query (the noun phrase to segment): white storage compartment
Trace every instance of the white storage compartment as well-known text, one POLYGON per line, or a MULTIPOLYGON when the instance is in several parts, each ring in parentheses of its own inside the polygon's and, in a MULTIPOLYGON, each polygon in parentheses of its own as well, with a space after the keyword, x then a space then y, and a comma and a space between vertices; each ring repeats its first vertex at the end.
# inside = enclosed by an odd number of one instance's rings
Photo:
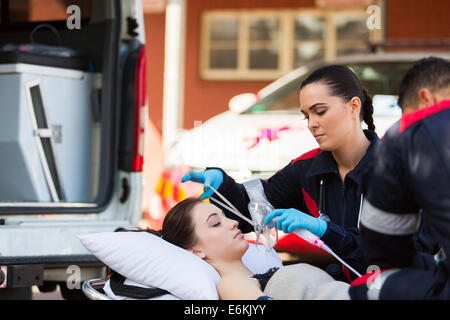
POLYGON ((85 71, 20 63, 7 63, 0 66, 0 202, 91 202, 92 161, 93 119, 91 104, 91 94, 93 86, 93 75, 85 71))

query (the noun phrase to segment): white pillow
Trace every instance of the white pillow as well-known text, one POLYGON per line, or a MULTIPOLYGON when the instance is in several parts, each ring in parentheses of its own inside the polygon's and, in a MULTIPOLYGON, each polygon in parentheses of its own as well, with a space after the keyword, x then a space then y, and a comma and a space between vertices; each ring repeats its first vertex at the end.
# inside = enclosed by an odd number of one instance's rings
MULTIPOLYGON (((220 279, 218 272, 210 265, 195 255, 156 236, 145 232, 105 232, 103 233, 87 234, 78 236, 84 246, 103 263, 129 280, 147 287, 157 287, 168 291, 175 296, 184 300, 200 299, 213 300, 219 299, 216 287, 220 279)), ((254 273, 262 273, 273 267, 282 265, 281 260, 274 250, 268 252, 263 246, 250 244, 249 248, 243 258, 244 264, 254 273)))
POLYGON ((93 234, 81 235, 79 237, 83 245, 103 263, 129 280, 151 287, 151 286, 163 289, 184 300, 197 299, 218 299, 216 286, 220 278, 216 270, 207 263, 193 254, 162 239, 146 232, 106 232, 93 234))
MULTIPOLYGON (((256 246, 255 244, 250 243, 249 247, 242 259, 243 263, 247 266, 247 268, 255 274, 263 273, 273 267, 282 267, 282 262, 280 258, 277 253, 273 249, 269 251, 267 250, 261 245, 256 246)), ((112 290, 110 286, 110 280, 107 280, 103 288, 106 294, 114 300, 135 300, 135 299, 123 296, 116 295, 112 290)), ((148 299, 149 300, 180 300, 179 298, 169 293, 164 295, 148 299)), ((128 279, 126 279, 124 283, 126 285, 137 286, 139 287, 150 288, 150 287, 139 284, 128 279)))

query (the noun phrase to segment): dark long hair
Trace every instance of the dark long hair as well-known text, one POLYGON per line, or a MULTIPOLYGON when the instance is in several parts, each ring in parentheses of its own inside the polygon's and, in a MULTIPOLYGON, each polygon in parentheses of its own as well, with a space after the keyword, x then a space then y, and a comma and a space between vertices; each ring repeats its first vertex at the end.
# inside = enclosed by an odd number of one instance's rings
POLYGON ((192 219, 192 211, 195 206, 203 201, 197 198, 187 198, 174 206, 165 216, 161 230, 143 229, 133 230, 121 229, 115 231, 124 232, 147 232, 156 235, 169 242, 184 249, 191 248, 198 241, 194 231, 194 227, 192 219))
POLYGON ((368 125, 368 130, 375 130, 375 126, 373 120, 373 110, 372 99, 369 95, 367 90, 361 84, 357 75, 347 67, 342 65, 329 65, 318 69, 313 72, 301 83, 300 90, 307 85, 314 83, 322 83, 328 85, 331 95, 341 97, 346 102, 347 102, 356 96, 361 100, 361 106, 360 119, 368 125))
MULTIPOLYGON (((120 228, 115 231, 118 232, 147 232, 155 235, 171 243, 184 249, 188 249, 195 245, 197 239, 194 231, 194 227, 191 214, 194 207, 203 201, 197 198, 188 198, 176 204, 172 209, 169 210, 164 219, 161 230, 154 230, 149 228, 145 229, 130 229, 120 228)), ((107 267, 106 272, 107 276, 109 276, 114 272, 111 268, 107 267)))

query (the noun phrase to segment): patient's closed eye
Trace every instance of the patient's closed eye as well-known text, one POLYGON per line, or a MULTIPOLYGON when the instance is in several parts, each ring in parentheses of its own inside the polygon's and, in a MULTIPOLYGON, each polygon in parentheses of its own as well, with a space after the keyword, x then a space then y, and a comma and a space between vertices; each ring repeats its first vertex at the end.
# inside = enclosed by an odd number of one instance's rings
POLYGON ((218 209, 217 211, 212 213, 208 215, 207 220, 206 218, 205 223, 207 223, 209 227, 218 227, 220 226, 223 219, 224 218, 226 218, 226 216, 222 210, 218 209))
MULTIPOLYGON (((208 222, 210 226, 214 227, 218 227, 221 223, 220 215, 217 213, 211 213, 206 220, 207 224, 208 222)), ((224 216, 223 212, 222 211, 222 216, 224 216)))

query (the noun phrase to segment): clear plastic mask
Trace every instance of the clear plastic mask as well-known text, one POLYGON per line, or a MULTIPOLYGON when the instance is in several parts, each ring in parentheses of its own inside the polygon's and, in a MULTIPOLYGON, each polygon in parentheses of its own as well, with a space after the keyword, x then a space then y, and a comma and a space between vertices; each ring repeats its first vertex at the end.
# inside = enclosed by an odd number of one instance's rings
POLYGON ((255 226, 256 239, 255 243, 261 242, 265 246, 267 250, 272 250, 278 241, 278 231, 274 222, 269 222, 268 224, 264 224, 264 220, 268 214, 275 209, 268 203, 253 202, 248 203, 248 208, 255 226))

